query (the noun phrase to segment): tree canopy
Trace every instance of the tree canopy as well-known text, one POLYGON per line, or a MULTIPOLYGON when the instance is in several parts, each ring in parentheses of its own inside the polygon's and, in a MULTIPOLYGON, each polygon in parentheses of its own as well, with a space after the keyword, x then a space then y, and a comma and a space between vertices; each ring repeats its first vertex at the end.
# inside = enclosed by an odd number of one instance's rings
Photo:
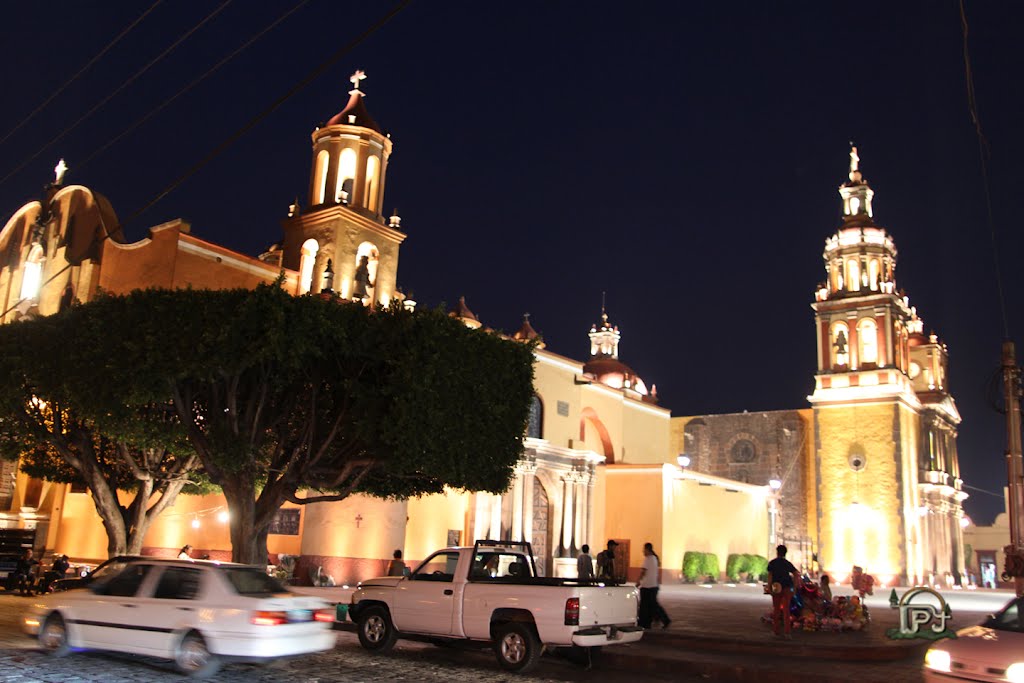
POLYGON ((230 507, 233 554, 236 561, 264 562, 267 528, 282 503, 339 500, 353 493, 399 498, 441 492, 446 486, 472 490, 504 491, 521 452, 532 388, 532 346, 469 328, 438 310, 409 312, 397 306, 375 312, 364 306, 316 296, 292 297, 276 286, 265 285, 253 290, 140 290, 121 296, 106 296, 48 319, 53 339, 74 339, 76 368, 65 380, 77 391, 90 391, 95 404, 111 411, 98 424, 124 425, 124 416, 151 406, 172 406, 183 432, 211 481, 221 487, 230 507))

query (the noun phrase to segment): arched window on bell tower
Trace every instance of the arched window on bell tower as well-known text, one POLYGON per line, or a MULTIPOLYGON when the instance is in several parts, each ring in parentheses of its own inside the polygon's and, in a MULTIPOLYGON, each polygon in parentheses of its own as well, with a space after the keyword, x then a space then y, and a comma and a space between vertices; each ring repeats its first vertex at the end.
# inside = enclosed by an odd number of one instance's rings
POLYGON ((303 244, 301 249, 300 266, 300 294, 305 294, 311 291, 312 285, 312 279, 316 256, 319 250, 319 243, 314 239, 308 239, 303 244))
POLYGON ((847 260, 847 275, 846 280, 849 291, 860 291, 860 266, 858 261, 855 257, 847 260))
POLYGON ((337 181, 335 201, 338 203, 351 203, 353 197, 354 183, 356 175, 357 156, 355 150, 349 147, 342 149, 339 157, 337 173, 337 181))
POLYGON ((320 205, 324 203, 326 199, 326 187, 329 163, 329 152, 326 150, 321 150, 317 156, 315 165, 314 182, 314 196, 311 201, 315 205, 320 205))
POLYGON ((38 299, 42 281, 42 270, 44 259, 44 250, 40 244, 36 243, 31 247, 23 269, 22 284, 19 298, 24 301, 35 301, 38 299))
POLYGON ((865 318, 860 320, 857 327, 858 334, 859 352, 858 356, 860 364, 877 364, 878 358, 877 333, 877 326, 874 320, 870 318, 865 318))
POLYGON ((830 335, 832 351, 833 367, 849 367, 849 328, 845 322, 834 322, 831 328, 830 335))
POLYGON ((366 161, 364 197, 364 204, 367 209, 379 214, 377 197, 379 185, 379 162, 377 156, 369 156, 366 161))

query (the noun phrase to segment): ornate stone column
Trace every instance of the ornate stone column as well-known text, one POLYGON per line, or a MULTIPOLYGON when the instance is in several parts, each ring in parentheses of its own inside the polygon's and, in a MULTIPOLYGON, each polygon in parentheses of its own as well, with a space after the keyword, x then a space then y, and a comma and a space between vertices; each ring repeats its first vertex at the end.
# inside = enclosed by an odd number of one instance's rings
POLYGON ((523 541, 532 542, 534 515, 534 493, 536 465, 529 461, 522 463, 522 479, 523 511, 524 515, 523 522, 523 541))
POLYGON ((562 539, 559 550, 561 557, 572 557, 574 525, 573 520, 574 506, 573 485, 572 474, 568 474, 562 478, 563 486, 562 515, 562 539))
POLYGON ((515 472, 511 492, 512 515, 511 538, 514 542, 523 540, 523 524, 524 516, 523 483, 524 476, 522 471, 517 465, 515 472))

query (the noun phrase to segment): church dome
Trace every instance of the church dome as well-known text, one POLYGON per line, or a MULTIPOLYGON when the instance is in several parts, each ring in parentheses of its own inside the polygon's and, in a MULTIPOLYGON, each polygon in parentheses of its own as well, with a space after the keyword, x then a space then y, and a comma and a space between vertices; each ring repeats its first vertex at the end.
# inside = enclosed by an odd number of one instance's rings
POLYGON ((634 391, 644 397, 648 397, 648 391, 644 382, 631 367, 616 358, 604 357, 595 357, 586 362, 583 367, 583 373, 591 377, 600 383, 615 389, 628 389, 634 391))

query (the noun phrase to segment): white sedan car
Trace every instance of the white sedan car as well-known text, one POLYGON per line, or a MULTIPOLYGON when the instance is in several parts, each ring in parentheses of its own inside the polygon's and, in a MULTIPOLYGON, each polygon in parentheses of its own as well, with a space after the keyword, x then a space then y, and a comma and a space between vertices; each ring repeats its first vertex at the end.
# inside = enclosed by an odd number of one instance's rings
POLYGON ((325 600, 290 593, 275 579, 268 576, 262 568, 228 563, 148 558, 127 564, 119 573, 83 588, 39 597, 22 621, 27 634, 37 635, 41 647, 56 656, 63 656, 73 649, 110 650, 171 659, 182 673, 201 677, 213 674, 223 661, 265 661, 275 658, 333 649, 336 639, 332 629, 333 611, 325 600))
POLYGON ((925 661, 925 680, 931 683, 948 683, 956 681, 971 681, 1024 683, 1024 598, 1014 598, 999 612, 980 625, 966 628, 957 632, 957 638, 939 641, 927 651, 925 661))

